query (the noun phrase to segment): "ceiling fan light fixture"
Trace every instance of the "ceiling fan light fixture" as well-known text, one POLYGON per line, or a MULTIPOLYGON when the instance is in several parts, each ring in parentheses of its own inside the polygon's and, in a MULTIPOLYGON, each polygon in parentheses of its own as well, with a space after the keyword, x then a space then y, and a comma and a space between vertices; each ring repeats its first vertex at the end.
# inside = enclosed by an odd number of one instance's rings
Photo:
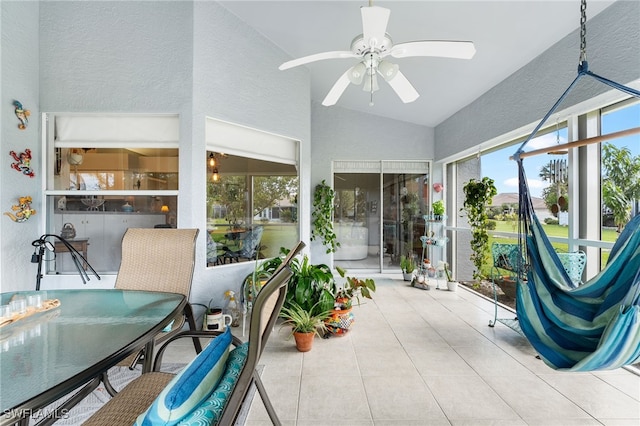
POLYGON ((376 74, 367 75, 367 78, 364 79, 363 91, 372 93, 377 91, 379 88, 377 80, 377 76, 376 74))
POLYGON ((365 63, 361 62, 352 67, 348 75, 349 80, 352 84, 359 85, 362 83, 366 72, 366 68, 365 63))
POLYGON ((369 0, 369 6, 361 7, 362 26, 363 32, 352 40, 350 51, 332 51, 319 53, 306 56, 283 63, 279 68, 283 70, 317 61, 328 59, 359 58, 360 62, 344 71, 329 91, 322 103, 325 107, 335 105, 338 100, 350 84, 360 85, 364 81, 363 90, 370 93, 370 105, 373 105, 373 92, 378 90, 377 73, 382 76, 404 103, 414 102, 420 95, 400 70, 398 65, 381 60, 388 56, 395 58, 418 57, 443 57, 448 58, 471 59, 475 53, 474 42, 458 40, 423 40, 394 44, 386 30, 390 15, 390 10, 385 8, 371 5, 373 0, 369 0))
POLYGON ((390 62, 384 60, 380 60, 378 67, 378 71, 386 81, 392 80, 397 74, 399 70, 399 66, 390 62))

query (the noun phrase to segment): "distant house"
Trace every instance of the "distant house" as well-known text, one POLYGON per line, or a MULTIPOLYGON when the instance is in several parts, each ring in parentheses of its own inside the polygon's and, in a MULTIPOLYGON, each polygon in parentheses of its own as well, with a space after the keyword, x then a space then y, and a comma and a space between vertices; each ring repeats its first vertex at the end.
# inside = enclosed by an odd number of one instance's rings
MULTIPOLYGON (((535 213, 540 221, 544 221, 544 219, 549 218, 555 218, 546 206, 546 205, 543 199, 538 197, 531 197, 535 213)), ((518 205, 519 201, 519 193, 501 193, 493 197, 492 204, 494 206, 500 206, 504 204, 513 204, 518 205)))

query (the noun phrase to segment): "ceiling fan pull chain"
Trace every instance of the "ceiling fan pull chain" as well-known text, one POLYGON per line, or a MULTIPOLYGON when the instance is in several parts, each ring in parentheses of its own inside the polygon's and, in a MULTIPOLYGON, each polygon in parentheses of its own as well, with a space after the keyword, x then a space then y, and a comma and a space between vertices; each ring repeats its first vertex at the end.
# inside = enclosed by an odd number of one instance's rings
POLYGON ((586 48, 586 20, 587 22, 586 13, 586 6, 587 8, 586 0, 581 0, 581 7, 580 30, 580 49, 579 64, 582 66, 587 61, 586 48))
POLYGON ((373 58, 373 54, 371 54, 370 73, 369 72, 371 86, 370 91, 370 99, 369 106, 373 106, 374 104, 373 100, 374 84, 374 77, 376 70, 374 69, 373 58))

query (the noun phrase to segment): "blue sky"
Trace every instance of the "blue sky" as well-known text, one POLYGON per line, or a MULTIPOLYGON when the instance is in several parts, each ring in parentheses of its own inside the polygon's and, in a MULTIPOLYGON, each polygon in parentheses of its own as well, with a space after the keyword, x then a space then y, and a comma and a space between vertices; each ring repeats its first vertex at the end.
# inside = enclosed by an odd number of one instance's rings
MULTIPOLYGON (((481 158, 482 166, 482 176, 487 176, 494 179, 498 193, 518 193, 517 164, 508 158, 517 150, 518 144, 489 154, 483 154, 481 158)), ((640 104, 636 104, 629 107, 617 110, 607 114, 603 115, 602 126, 602 133, 605 134, 640 126, 640 104)), ((553 156, 545 153, 523 159, 531 196, 540 197, 542 190, 549 184, 539 179, 539 171, 553 159, 566 158, 566 156, 553 156)), ((567 128, 560 128, 558 132, 554 131, 533 139, 527 145, 524 151, 529 151, 559 143, 567 143, 567 128)), ((634 156, 640 155, 640 134, 630 136, 609 141, 617 146, 626 146, 634 156)))

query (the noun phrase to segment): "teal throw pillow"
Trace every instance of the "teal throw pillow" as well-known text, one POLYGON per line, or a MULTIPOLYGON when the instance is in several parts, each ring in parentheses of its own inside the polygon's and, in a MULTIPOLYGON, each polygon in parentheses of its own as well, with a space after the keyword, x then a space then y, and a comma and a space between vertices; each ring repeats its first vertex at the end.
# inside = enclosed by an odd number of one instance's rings
POLYGON ((231 351, 229 357, 226 370, 220 382, 211 395, 187 417, 179 423, 179 426, 210 425, 218 425, 223 411, 231 394, 235 387, 241 372, 244 367, 248 353, 248 343, 244 343, 231 351))
POLYGON ((213 391, 217 386, 226 369, 227 360, 229 355, 229 349, 232 339, 230 329, 228 328, 224 333, 214 338, 204 350, 199 354, 177 375, 173 378, 148 409, 137 418, 135 425, 147 426, 152 425, 175 425, 187 416, 203 402, 213 391))

